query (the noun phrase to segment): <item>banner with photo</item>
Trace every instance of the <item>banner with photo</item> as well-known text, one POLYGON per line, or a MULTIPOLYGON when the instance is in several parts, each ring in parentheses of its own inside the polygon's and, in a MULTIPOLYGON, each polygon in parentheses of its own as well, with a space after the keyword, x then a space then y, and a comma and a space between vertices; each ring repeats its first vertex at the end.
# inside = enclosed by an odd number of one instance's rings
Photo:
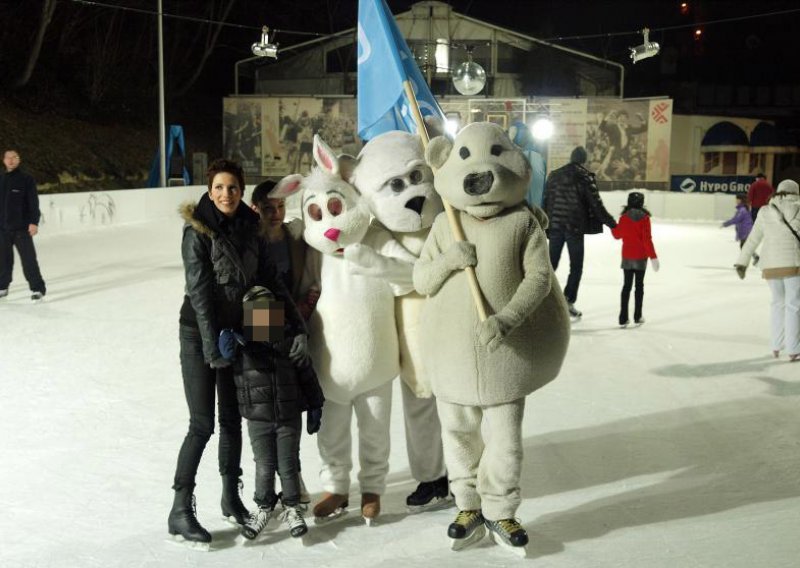
MULTIPOLYGON (((586 127, 588 99, 562 98, 537 98, 533 101, 534 106, 539 107, 544 106, 548 111, 549 118, 553 124, 553 135, 548 143, 547 162, 547 171, 552 171, 569 163, 571 152, 578 146, 586 146, 586 127)), ((535 116, 534 112, 531 116, 535 116)))
POLYGON ((361 143, 356 134, 356 102, 354 98, 274 97, 230 97, 223 100, 223 154, 240 162, 249 177, 282 177, 291 173, 308 173, 313 165, 313 136, 318 133, 332 148, 335 152, 356 155, 360 151, 361 143))

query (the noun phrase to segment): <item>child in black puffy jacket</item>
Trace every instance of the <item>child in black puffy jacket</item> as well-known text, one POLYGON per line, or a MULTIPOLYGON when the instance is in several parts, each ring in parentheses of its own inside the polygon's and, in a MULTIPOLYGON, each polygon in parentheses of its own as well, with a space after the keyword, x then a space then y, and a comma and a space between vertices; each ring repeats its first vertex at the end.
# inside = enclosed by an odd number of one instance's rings
POLYGON ((220 334, 219 346, 222 356, 234 361, 234 376, 240 413, 248 420, 248 429, 256 464, 255 500, 259 508, 242 528, 242 535, 249 539, 255 539, 271 518, 279 498, 283 507, 280 517, 288 524, 292 537, 299 537, 308 532, 300 503, 299 458, 299 441, 301 434, 303 411, 308 411, 307 428, 310 435, 319 430, 324 399, 317 377, 309 360, 294 364, 288 356, 295 337, 301 332, 285 322, 283 306, 268 289, 256 285, 244 295, 244 335, 226 329, 220 334), (275 472, 280 475, 282 491, 279 497, 275 489, 275 472))

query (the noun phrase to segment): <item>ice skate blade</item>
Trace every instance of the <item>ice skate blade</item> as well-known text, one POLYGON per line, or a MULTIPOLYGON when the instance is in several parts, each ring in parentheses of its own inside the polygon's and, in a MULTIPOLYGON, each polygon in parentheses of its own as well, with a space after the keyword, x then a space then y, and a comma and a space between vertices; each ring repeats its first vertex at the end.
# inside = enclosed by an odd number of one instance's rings
POLYGON ((486 535, 486 529, 484 525, 480 525, 468 536, 462 539, 451 539, 451 550, 456 551, 462 550, 471 546, 479 542, 486 535))
POLYGON ((407 505, 407 511, 412 514, 416 514, 428 511, 433 511, 451 507, 454 501, 452 497, 444 497, 446 498, 437 497, 426 505, 411 506, 407 505))
POLYGON ((336 520, 342 517, 347 514, 347 509, 340 507, 333 512, 329 515, 322 517, 314 516, 314 523, 319 525, 328 523, 336 520))
POLYGON ((374 518, 366 517, 362 516, 365 522, 365 525, 368 527, 376 526, 378 524, 377 519, 378 518, 374 518))
POLYGON ((527 558, 527 550, 526 546, 514 546, 508 543, 499 535, 492 531, 491 532, 491 536, 493 541, 498 545, 508 550, 518 556, 522 558, 527 558))
POLYGON ((204 552, 210 552, 210 543, 205 542, 191 541, 185 539, 182 535, 177 534, 175 535, 170 535, 167 541, 173 544, 187 548, 193 550, 204 552))

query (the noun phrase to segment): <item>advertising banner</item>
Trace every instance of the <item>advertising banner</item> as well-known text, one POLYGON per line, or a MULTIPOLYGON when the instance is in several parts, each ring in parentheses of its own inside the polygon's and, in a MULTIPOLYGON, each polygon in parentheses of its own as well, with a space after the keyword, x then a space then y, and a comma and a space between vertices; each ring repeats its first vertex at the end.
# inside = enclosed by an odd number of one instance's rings
POLYGON ((675 175, 671 176, 670 189, 673 191, 679 191, 687 193, 746 193, 750 185, 755 179, 751 176, 708 176, 687 174, 689 175, 675 175))

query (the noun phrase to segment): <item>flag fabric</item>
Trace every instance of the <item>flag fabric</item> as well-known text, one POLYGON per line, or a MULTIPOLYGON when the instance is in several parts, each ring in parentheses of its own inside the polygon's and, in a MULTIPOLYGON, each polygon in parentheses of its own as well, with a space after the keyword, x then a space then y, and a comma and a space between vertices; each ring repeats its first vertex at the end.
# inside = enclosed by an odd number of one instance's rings
POLYGON ((435 116, 444 123, 444 114, 430 90, 389 9, 384 0, 359 0, 358 34, 358 133, 361 139, 366 141, 384 132, 395 130, 401 130, 416 133, 416 124, 404 91, 403 82, 409 80, 415 93, 422 116, 435 116))

